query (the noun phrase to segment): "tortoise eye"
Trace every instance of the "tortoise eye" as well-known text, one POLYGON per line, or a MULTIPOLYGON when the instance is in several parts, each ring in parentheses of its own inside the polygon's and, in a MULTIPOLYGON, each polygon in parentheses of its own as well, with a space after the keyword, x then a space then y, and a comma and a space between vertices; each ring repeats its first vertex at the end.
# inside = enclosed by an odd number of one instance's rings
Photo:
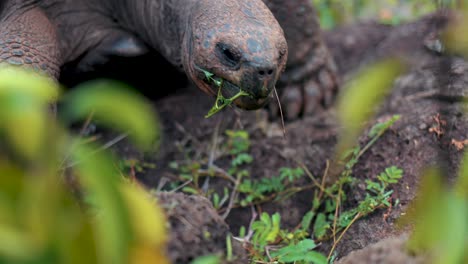
POLYGON ((239 52, 232 47, 226 44, 222 43, 218 43, 216 46, 217 51, 223 62, 228 66, 234 67, 238 65, 239 64, 241 59, 240 52, 239 52))
POLYGON ((278 58, 278 61, 281 61, 284 57, 284 56, 286 53, 286 51, 284 50, 280 50, 278 58))

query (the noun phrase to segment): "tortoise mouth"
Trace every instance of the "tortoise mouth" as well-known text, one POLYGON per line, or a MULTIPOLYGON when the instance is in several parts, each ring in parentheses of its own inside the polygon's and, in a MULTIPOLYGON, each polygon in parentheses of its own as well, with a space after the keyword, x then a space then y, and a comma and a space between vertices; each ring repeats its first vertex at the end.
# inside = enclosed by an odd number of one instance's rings
MULTIPOLYGON (((231 98, 237 95, 238 93, 243 92, 249 94, 245 96, 241 96, 234 100, 234 104, 238 107, 245 110, 256 110, 261 108, 269 101, 269 96, 263 97, 256 97, 247 91, 243 89, 229 81, 225 80, 224 79, 223 84, 224 84, 221 89, 221 94, 227 98, 231 98)), ((210 84, 211 89, 220 89, 210 84)))
POLYGON ((201 75, 199 79, 202 80, 203 84, 208 87, 211 93, 215 95, 219 93, 225 98, 232 98, 237 97, 233 102, 237 107, 246 110, 254 110, 259 109, 265 106, 271 96, 271 91, 264 96, 256 96, 247 90, 242 89, 240 85, 237 85, 230 81, 224 78, 218 76, 214 74, 201 69, 202 68, 197 67, 200 71, 201 75), (241 93, 244 94, 241 96, 237 96, 241 93))
POLYGON ((247 110, 254 110, 262 108, 269 100, 270 94, 264 97, 259 97, 254 95, 243 89, 231 82, 225 79, 219 78, 216 80, 221 80, 222 84, 223 85, 219 86, 217 84, 206 79, 203 79, 203 82, 209 86, 211 89, 216 95, 219 91, 224 98, 232 98, 236 97, 240 93, 244 93, 246 95, 240 96, 233 101, 234 105, 242 109, 247 110))

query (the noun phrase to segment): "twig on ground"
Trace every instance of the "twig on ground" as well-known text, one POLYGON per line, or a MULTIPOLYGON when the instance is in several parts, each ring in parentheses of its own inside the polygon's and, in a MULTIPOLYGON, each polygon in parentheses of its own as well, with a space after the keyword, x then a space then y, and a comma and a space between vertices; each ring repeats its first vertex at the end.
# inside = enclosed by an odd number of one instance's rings
POLYGON ((327 258, 327 260, 330 260, 331 256, 333 253, 337 245, 340 241, 349 228, 353 225, 355 221, 356 221, 361 217, 361 213, 358 213, 349 224, 342 232, 338 238, 338 239, 335 240, 335 235, 334 238, 334 242, 332 247, 327 258))
POLYGON ((239 186, 241 177, 238 177, 236 181, 235 185, 231 194, 231 197, 228 205, 225 211, 222 216, 223 219, 226 219, 234 205, 234 204, 237 199, 239 193, 237 192, 238 186, 239 186))
POLYGON ((283 113, 281 103, 277 92, 276 85, 274 88, 274 92, 278 103, 280 114, 281 120, 283 131, 283 138, 286 138, 286 131, 285 126, 283 113))

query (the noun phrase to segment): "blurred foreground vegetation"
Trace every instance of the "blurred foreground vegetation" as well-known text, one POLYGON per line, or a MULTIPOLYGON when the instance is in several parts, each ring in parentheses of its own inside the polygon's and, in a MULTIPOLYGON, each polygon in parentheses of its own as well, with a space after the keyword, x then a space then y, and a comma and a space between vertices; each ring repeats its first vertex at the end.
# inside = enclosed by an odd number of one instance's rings
POLYGON ((312 0, 320 17, 321 26, 326 29, 329 29, 339 25, 346 24, 360 20, 375 19, 381 22, 394 25, 412 20, 441 8, 451 8, 460 7, 463 1, 457 0, 349 0, 345 1, 339 0, 312 0))
MULTIPOLYGON (((435 164, 420 172, 420 185, 415 199, 410 205, 405 215, 398 220, 398 227, 411 227, 410 237, 407 244, 407 249, 410 254, 421 254, 427 256, 428 263, 447 264, 468 263, 468 151, 465 150, 457 176, 453 184, 447 184, 448 173, 442 164, 435 164)), ((360 135, 366 120, 372 120, 373 112, 388 92, 389 85, 403 70, 399 62, 390 60, 371 65, 349 83, 340 96, 337 107, 344 133, 339 137, 338 151, 344 151, 360 135)), ((429 11, 442 7, 463 7, 458 14, 458 19, 453 21, 441 35, 441 40, 447 54, 457 55, 468 59, 468 38, 466 34, 466 28, 468 24, 468 6, 461 5, 463 1, 398 1, 400 4, 405 3, 419 4, 427 7, 429 11)), ((377 3, 397 1, 374 1, 377 3)), ((420 6, 420 7, 424 14, 427 10, 420 6)), ((442 71, 437 74, 444 74, 442 71)))
POLYGON ((58 119, 51 114, 50 105, 59 98, 60 89, 56 83, 44 77, 23 70, 2 65, 0 69, 0 263, 169 263, 164 254, 167 234, 164 214, 157 202, 143 187, 126 179, 116 167, 116 163, 112 156, 93 139, 73 134, 68 128, 71 122, 89 119, 91 114, 96 119, 129 136, 137 146, 155 146, 158 125, 147 102, 118 82, 100 81, 84 84, 59 99, 63 102, 64 113, 58 119))

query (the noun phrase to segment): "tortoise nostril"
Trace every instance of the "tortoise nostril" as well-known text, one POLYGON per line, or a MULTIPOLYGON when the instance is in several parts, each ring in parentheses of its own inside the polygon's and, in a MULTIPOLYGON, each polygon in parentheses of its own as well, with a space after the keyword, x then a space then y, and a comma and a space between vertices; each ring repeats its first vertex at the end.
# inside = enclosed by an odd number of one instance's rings
POLYGON ((270 68, 268 69, 262 69, 258 71, 258 73, 261 77, 268 76, 272 75, 274 73, 274 69, 270 68))

